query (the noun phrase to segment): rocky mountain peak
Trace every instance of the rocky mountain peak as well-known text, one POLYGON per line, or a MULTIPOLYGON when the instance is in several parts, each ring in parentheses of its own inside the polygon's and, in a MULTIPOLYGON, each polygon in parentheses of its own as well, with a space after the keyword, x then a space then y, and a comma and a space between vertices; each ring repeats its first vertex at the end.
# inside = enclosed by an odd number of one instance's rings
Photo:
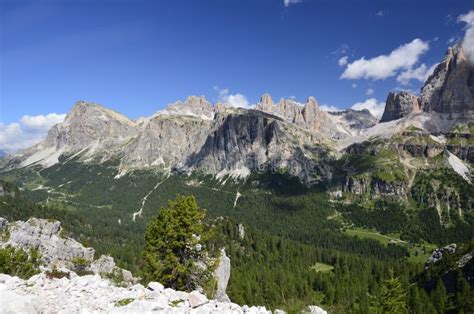
POLYGON ((260 104, 265 105, 273 105, 273 101, 271 95, 269 93, 265 93, 261 96, 260 100, 260 104))
POLYGON ((474 68, 469 62, 461 46, 450 47, 447 51, 444 59, 436 68, 423 87, 420 94, 420 103, 423 110, 429 112, 434 111, 440 113, 465 113, 474 111, 474 68))
POLYGON ((310 96, 304 106, 302 113, 304 119, 306 123, 311 123, 316 117, 319 111, 319 105, 316 100, 314 96, 310 96))
POLYGON ((204 96, 188 96, 184 103, 180 101, 174 103, 170 105, 164 110, 158 113, 158 115, 178 115, 193 116, 201 118, 206 120, 213 119, 214 115, 214 108, 210 102, 208 102, 204 96))
POLYGON ((413 112, 417 113, 421 111, 419 101, 417 97, 405 91, 395 92, 391 91, 388 95, 384 112, 380 122, 386 122, 394 120, 399 119, 408 115, 413 112))

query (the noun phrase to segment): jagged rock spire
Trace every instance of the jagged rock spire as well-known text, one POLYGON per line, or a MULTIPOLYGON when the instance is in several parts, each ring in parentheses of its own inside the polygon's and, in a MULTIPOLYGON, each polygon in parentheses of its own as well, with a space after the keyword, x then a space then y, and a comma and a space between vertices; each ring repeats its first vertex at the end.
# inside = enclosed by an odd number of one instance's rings
POLYGON ((413 112, 420 112, 420 106, 419 101, 417 97, 405 91, 399 92, 390 92, 387 98, 384 112, 380 122, 386 122, 394 120, 399 119, 408 115, 413 112))
POLYGON ((273 105, 273 101, 271 95, 268 93, 264 93, 261 97, 260 102, 261 104, 266 105, 273 105))

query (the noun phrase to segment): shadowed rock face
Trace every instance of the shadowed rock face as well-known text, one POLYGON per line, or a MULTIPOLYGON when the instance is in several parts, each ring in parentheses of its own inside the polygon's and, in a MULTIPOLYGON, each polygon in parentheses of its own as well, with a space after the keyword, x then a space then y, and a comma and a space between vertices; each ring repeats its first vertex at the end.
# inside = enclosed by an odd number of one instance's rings
POLYGON ((408 115, 413 112, 421 112, 419 102, 416 96, 404 91, 398 92, 400 93, 390 92, 386 101, 386 106, 382 117, 380 122, 386 122, 394 120, 399 119, 408 115))
POLYGON ((440 113, 461 113, 474 111, 474 67, 468 61, 461 47, 456 46, 449 48, 442 63, 437 66, 434 72, 428 79, 421 91, 420 96, 420 101, 423 111, 429 112, 434 111, 440 113))

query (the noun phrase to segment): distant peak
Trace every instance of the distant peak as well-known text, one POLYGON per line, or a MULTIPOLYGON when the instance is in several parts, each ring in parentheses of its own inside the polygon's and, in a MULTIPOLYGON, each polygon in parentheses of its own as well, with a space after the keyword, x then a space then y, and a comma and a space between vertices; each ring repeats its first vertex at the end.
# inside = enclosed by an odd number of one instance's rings
POLYGON ((315 97, 313 96, 309 96, 311 97, 308 97, 307 101, 306 106, 317 108, 319 107, 319 105, 315 97))
POLYGON ((266 105, 273 105, 273 101, 271 95, 269 93, 264 93, 261 97, 260 99, 260 103, 266 105))
POLYGON ((194 104, 203 105, 210 104, 203 95, 199 96, 192 95, 187 97, 185 103, 188 104, 192 105, 194 104))

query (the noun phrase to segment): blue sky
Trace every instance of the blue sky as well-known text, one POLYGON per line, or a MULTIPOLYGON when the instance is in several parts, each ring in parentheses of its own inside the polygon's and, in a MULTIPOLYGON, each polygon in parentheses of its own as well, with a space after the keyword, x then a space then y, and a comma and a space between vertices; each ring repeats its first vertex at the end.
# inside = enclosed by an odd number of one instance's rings
POLYGON ((78 99, 96 102, 134 118, 151 114, 172 102, 192 94, 203 95, 212 101, 238 94, 251 103, 256 103, 263 92, 270 92, 275 100, 288 96, 304 102, 310 94, 315 96, 320 104, 343 108, 372 99, 379 106, 390 90, 401 88, 418 92, 422 78, 432 65, 440 61, 451 42, 462 40, 466 24, 458 21, 458 17, 474 9, 474 0, 380 0, 374 1, 344 0, 282 0, 130 1, 124 0, 94 1, 82 0, 46 1, 0 0, 1 23, 0 114, 0 150, 5 127, 13 123, 21 123, 23 117, 42 115, 48 122, 47 113, 64 114, 78 99), (378 73, 378 63, 352 64, 364 57, 366 61, 384 55, 388 57, 379 61, 392 64, 384 73, 378 73), (398 56, 390 54, 400 46, 402 50, 398 56), (345 72, 352 63, 351 73, 345 72))

